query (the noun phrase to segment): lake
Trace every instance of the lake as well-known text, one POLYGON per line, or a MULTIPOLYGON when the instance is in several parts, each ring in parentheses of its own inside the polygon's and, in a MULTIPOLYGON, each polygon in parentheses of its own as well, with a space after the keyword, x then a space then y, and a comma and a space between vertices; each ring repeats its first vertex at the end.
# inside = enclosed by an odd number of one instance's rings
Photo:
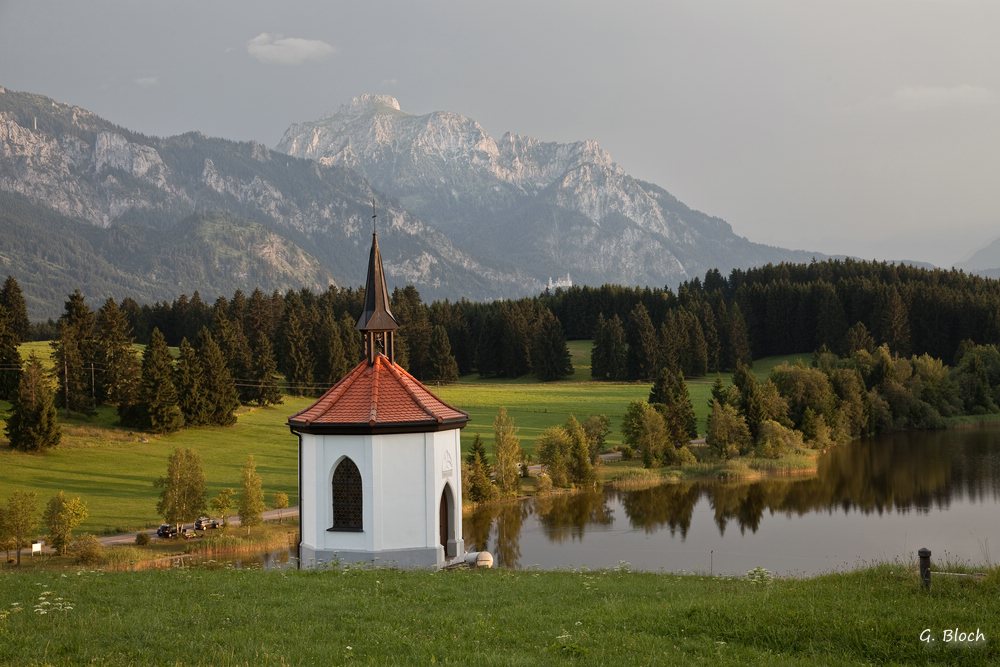
POLYGON ((613 568, 624 562, 638 570, 742 575, 758 565, 781 575, 807 575, 894 560, 915 561, 917 548, 931 548, 935 568, 945 561, 985 564, 1000 559, 1000 425, 978 428, 894 434, 835 448, 820 458, 816 477, 773 477, 754 482, 678 482, 639 491, 600 491, 550 495, 517 503, 480 508, 465 519, 463 529, 467 550, 490 550, 501 567, 554 569, 613 568))

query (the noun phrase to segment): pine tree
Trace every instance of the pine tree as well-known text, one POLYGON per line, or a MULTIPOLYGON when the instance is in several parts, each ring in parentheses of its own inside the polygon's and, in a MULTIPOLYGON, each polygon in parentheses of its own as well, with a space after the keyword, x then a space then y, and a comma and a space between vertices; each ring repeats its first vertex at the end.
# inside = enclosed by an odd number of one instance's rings
POLYGON ((697 437, 697 422, 688 390, 682 374, 678 371, 665 368, 659 372, 651 390, 648 401, 650 404, 664 406, 660 410, 664 418, 670 434, 670 439, 673 444, 679 447, 685 445, 692 438, 697 437))
POLYGON ((274 336, 275 322, 270 301, 258 287, 252 293, 248 301, 247 306, 245 329, 251 344, 252 351, 255 355, 258 351, 254 342, 259 334, 263 334, 270 340, 274 336))
POLYGON ((708 365, 708 350, 701 323, 695 314, 685 309, 681 313, 685 325, 686 341, 686 351, 683 370, 686 377, 701 377, 706 374, 708 365))
POLYGON ((845 337, 847 330, 847 322, 842 303, 833 285, 822 280, 813 287, 816 315, 816 332, 814 349, 823 345, 840 354, 844 349, 845 337))
POLYGON ((348 370, 354 368, 362 358, 361 338, 357 328, 356 322, 349 313, 344 312, 339 320, 341 339, 343 346, 345 358, 348 370))
MULTIPOLYGON (((252 369, 252 377, 254 385, 252 395, 253 402, 259 406, 274 405, 282 403, 282 397, 277 382, 277 368, 269 338, 262 332, 258 332, 254 346, 256 351, 252 369)), ((334 336, 335 340, 339 341, 339 337, 334 336)))
POLYGON ((175 383, 179 398, 179 406, 184 417, 185 424, 191 426, 208 425, 211 411, 205 392, 203 369, 197 352, 187 339, 183 338, 180 345, 175 378, 175 383))
POLYGON ((392 290, 391 309, 400 326, 396 333, 396 339, 405 341, 408 357, 408 369, 414 376, 424 380, 430 380, 430 362, 432 329, 427 308, 422 302, 418 291, 411 284, 404 288, 392 290))
POLYGON ((203 328, 198 337, 198 355, 203 374, 204 397, 208 410, 207 423, 222 426, 230 425, 236 423, 235 411, 239 405, 239 397, 233 379, 227 366, 222 351, 207 328, 203 328))
POLYGON ((741 309, 735 302, 729 312, 729 321, 728 325, 730 357, 733 369, 740 363, 748 364, 752 363, 751 346, 746 324, 741 309))
POLYGON ((97 313, 96 324, 95 359, 99 369, 96 376, 98 402, 116 404, 133 403, 138 392, 140 373, 140 364, 132 347, 133 341, 128 321, 125 315, 114 300, 109 298, 97 313))
POLYGON ((518 467, 523 455, 513 420, 509 416, 505 407, 500 407, 494 422, 494 465, 496 484, 501 495, 505 497, 516 496, 519 489, 519 482, 518 467))
POLYGON ((344 346, 341 325, 330 316, 329 325, 327 329, 326 348, 328 374, 320 377, 327 386, 333 386, 351 370, 352 366, 348 361, 344 346))
POLYGON ((872 352, 876 349, 874 340, 863 322, 858 321, 850 327, 845 336, 845 345, 848 353, 853 354, 861 350, 872 352))
POLYGON ((216 308, 216 312, 213 320, 212 335, 223 352, 223 357, 231 379, 245 380, 250 377, 251 359, 251 350, 241 323, 229 318, 221 308, 216 308))
POLYGON ((8 275, 0 291, 0 304, 6 311, 12 331, 18 343, 27 340, 30 326, 25 300, 19 284, 13 276, 8 275))
POLYGON ((261 477, 257 474, 255 461, 253 455, 249 455, 241 471, 241 485, 237 500, 237 510, 242 526, 249 528, 260 524, 263 519, 262 515, 265 509, 261 477))
POLYGON ((140 403, 145 420, 145 424, 151 431, 161 433, 176 431, 183 426, 184 418, 178 403, 178 398, 173 379, 173 365, 165 339, 158 328, 153 328, 150 341, 144 353, 142 367, 142 384, 140 394, 140 403))
POLYGON ((531 361, 534 374, 542 381, 549 381, 561 379, 573 373, 573 369, 570 356, 562 326, 550 310, 545 309, 536 323, 531 346, 531 361))
POLYGON ((433 329, 430 341, 430 346, 428 358, 427 381, 439 384, 445 384, 457 381, 458 377, 458 365, 452 353, 448 335, 443 325, 436 325, 433 329))
POLYGON ((61 430, 57 421, 52 391, 47 381, 40 360, 32 353, 21 375, 17 393, 12 404, 12 414, 8 417, 5 431, 12 448, 24 451, 40 451, 58 445, 61 438, 61 430))
POLYGON ((628 378, 628 348, 624 330, 620 318, 616 315, 609 319, 604 319, 603 314, 599 314, 594 337, 594 341, 591 354, 591 376, 595 379, 601 380, 620 381, 628 378))
POLYGON ((628 359, 629 379, 651 379, 660 362, 659 355, 659 341, 646 307, 640 302, 633 309, 629 317, 629 325, 627 334, 628 346, 628 359))
POLYGON ((498 347, 491 349, 486 353, 498 356, 498 362, 497 373, 503 376, 511 378, 523 376, 530 371, 530 360, 531 340, 529 324, 521 308, 516 304, 505 302, 500 305, 498 316, 498 347))
POLYGON ((348 370, 343 348, 340 328, 331 311, 326 310, 319 319, 319 324, 314 333, 312 345, 316 362, 314 378, 319 382, 332 387, 348 370))
POLYGON ((709 303, 706 300, 701 307, 701 322, 707 353, 707 371, 711 373, 715 373, 720 371, 721 347, 714 311, 709 303))
POLYGON ((490 468, 486 460, 487 455, 485 447, 478 433, 474 439, 472 447, 467 457, 469 480, 469 498, 473 503, 487 502, 494 499, 497 495, 497 490, 490 478, 490 468))
POLYGON ((884 290, 880 298, 879 310, 880 314, 879 329, 882 342, 887 343, 892 351, 902 356, 908 355, 910 351, 910 329, 908 312, 905 304, 897 289, 891 287, 884 290))
POLYGON ((60 325, 60 337, 51 343, 53 350, 52 356, 55 376, 57 380, 56 405, 61 408, 82 412, 90 412, 93 408, 93 402, 91 398, 91 387, 83 356, 80 349, 78 338, 70 326, 60 325))
POLYGON ((306 395, 312 392, 313 372, 313 358, 309 343, 304 307, 297 300, 288 305, 283 329, 284 337, 283 370, 289 386, 289 393, 295 395, 306 395))
POLYGON ((0 303, 0 399, 11 400, 17 393, 22 370, 22 365, 18 347, 18 339, 9 313, 4 306, 0 303))
POLYGON ((94 354, 94 316, 87 305, 81 292, 76 290, 65 304, 65 310, 59 321, 59 339, 52 342, 55 372, 58 379, 58 390, 56 396, 56 406, 84 413, 92 413, 95 406, 96 384, 96 372, 94 354))
POLYGON ((733 376, 733 383, 739 393, 740 399, 738 409, 753 439, 756 439, 761 425, 768 417, 766 413, 760 385, 750 369, 745 363, 738 364, 733 376))

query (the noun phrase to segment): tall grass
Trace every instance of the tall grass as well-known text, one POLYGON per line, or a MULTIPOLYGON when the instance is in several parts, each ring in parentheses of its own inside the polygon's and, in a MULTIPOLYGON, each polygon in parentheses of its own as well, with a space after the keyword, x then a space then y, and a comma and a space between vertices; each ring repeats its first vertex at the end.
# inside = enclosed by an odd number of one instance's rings
POLYGON ((922 590, 914 566, 898 564, 804 580, 773 578, 756 569, 753 577, 717 578, 627 572, 627 566, 610 571, 548 572, 491 570, 442 572, 375 570, 272 571, 184 567, 131 573, 57 572, 0 575, 0 610, 23 609, 0 618, 0 664, 105 665, 171 664, 230 665, 428 664, 441 663, 476 665, 599 664, 810 665, 903 664, 987 665, 1000 663, 1000 617, 996 613, 1000 575, 995 569, 984 580, 940 577, 929 592, 922 590), (943 643, 940 631, 953 627, 984 632, 987 641, 972 645, 943 643), (31 611, 45 592, 72 609, 42 615, 31 611), (932 646, 918 640, 925 627, 938 634, 932 646))

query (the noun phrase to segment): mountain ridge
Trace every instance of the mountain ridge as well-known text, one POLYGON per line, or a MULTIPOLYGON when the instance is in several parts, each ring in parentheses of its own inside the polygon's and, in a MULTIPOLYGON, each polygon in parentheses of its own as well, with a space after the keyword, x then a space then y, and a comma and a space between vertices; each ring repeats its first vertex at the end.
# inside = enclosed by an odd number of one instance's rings
POLYGON ((291 124, 275 149, 327 165, 340 164, 359 171, 378 189, 395 193, 404 207, 443 230, 477 257, 490 251, 507 256, 537 280, 545 273, 570 273, 584 282, 669 285, 701 275, 711 267, 723 270, 773 261, 806 261, 826 255, 757 244, 735 234, 729 223, 686 206, 664 188, 630 176, 597 141, 591 139, 564 144, 506 132, 498 141, 475 120, 450 111, 408 114, 392 96, 365 94, 318 120, 291 124))
POLYGON ((498 141, 473 120, 447 110, 412 116, 391 96, 363 95, 320 120, 293 124, 279 146, 304 156, 293 156, 255 142, 239 142, 191 132, 164 138, 148 136, 116 125, 85 109, 33 94, 0 88, 0 190, 4 228, 17 233, 0 235, 0 266, 38 291, 27 295, 33 318, 59 315, 65 295, 80 286, 94 303, 109 296, 162 301, 199 288, 203 299, 259 287, 265 290, 361 284, 367 256, 371 198, 376 198, 386 271, 393 287, 413 283, 425 298, 496 299, 539 293, 552 276, 571 274, 575 283, 673 286, 715 267, 721 270, 779 261, 806 261, 823 255, 756 244, 734 233, 728 222, 688 207, 660 186, 633 178, 593 139, 563 145, 507 132, 498 141), (54 228, 67 243, 57 268, 49 260, 54 228))

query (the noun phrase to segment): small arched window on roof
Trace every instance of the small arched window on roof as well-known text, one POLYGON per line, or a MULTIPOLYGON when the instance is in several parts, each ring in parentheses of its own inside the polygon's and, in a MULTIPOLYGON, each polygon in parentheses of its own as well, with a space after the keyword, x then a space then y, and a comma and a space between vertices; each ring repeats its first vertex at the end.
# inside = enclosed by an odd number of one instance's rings
POLYGON ((352 531, 359 532, 363 530, 362 515, 362 480, 358 467, 351 459, 345 457, 338 465, 334 472, 332 481, 333 523, 331 531, 352 531))

